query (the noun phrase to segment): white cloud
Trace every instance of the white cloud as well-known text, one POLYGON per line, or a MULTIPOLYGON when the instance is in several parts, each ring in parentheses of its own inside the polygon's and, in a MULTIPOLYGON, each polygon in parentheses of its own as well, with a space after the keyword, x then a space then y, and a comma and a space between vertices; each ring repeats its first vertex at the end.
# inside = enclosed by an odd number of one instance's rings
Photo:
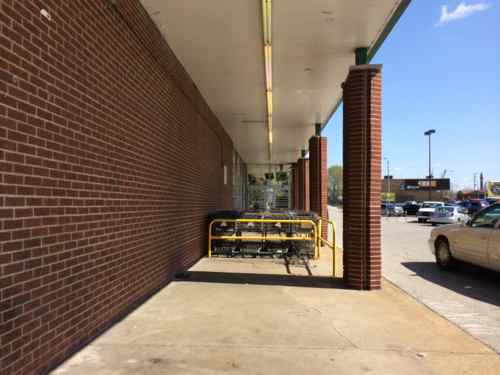
POLYGON ((447 5, 443 5, 441 11, 441 15, 439 21, 436 25, 443 25, 452 21, 468 17, 475 13, 489 9, 489 4, 481 2, 474 4, 466 4, 465 2, 461 2, 454 11, 448 12, 448 8, 447 5))

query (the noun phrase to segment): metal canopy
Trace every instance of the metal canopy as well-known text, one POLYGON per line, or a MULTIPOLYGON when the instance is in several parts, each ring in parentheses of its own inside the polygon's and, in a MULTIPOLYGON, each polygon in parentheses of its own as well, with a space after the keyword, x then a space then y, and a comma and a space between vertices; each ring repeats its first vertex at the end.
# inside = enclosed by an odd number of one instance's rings
MULTIPOLYGON (((355 48, 367 47, 370 58, 408 4, 409 0, 272 0, 272 43, 273 129, 271 163, 293 163, 300 155, 300 151, 315 132, 315 123, 325 123, 341 98, 341 84, 347 76, 348 68, 355 62, 355 48)), ((237 150, 246 163, 269 163, 266 94, 266 79, 263 46, 262 0, 140 0, 232 139, 237 150)))

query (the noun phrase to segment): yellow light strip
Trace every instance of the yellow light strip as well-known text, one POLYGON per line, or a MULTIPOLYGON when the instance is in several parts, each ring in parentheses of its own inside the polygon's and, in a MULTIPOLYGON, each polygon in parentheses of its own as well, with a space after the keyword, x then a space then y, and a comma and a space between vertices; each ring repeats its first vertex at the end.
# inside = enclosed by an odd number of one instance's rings
POLYGON ((268 91, 266 92, 267 96, 267 114, 268 116, 272 116, 273 111, 272 100, 272 92, 270 91, 268 91))
POLYGON ((266 93, 267 109, 268 139, 268 151, 269 163, 272 159, 272 146, 273 140, 272 117, 273 111, 272 88, 272 29, 271 16, 272 0, 262 0, 262 8, 263 36, 264 48, 265 70, 266 93))
POLYGON ((272 49, 271 45, 265 45, 264 48, 265 66, 266 86, 266 90, 272 91, 272 49))
POLYGON ((272 122, 272 116, 268 116, 268 139, 269 147, 270 149, 273 142, 272 122))

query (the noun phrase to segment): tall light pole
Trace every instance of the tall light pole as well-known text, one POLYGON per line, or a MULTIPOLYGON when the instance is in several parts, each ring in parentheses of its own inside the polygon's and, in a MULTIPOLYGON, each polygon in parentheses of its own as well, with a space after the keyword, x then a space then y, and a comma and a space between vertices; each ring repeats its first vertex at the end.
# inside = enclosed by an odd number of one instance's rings
POLYGON ((431 184, 432 182, 431 161, 431 135, 435 133, 437 131, 434 129, 430 129, 425 132, 424 133, 425 136, 428 136, 428 173, 428 199, 431 200, 431 194, 432 188, 431 184))
POLYGON ((448 171, 450 182, 450 190, 453 197, 453 191, 454 193, 453 186, 453 176, 455 171, 451 169, 449 170, 448 171))

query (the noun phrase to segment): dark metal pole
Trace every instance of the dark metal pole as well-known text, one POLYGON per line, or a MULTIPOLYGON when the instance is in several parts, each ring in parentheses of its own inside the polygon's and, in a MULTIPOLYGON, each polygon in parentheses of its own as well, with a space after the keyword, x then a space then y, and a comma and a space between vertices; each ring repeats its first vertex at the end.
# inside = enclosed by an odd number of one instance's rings
POLYGON ((368 64, 368 48, 366 47, 360 47, 355 49, 355 64, 358 65, 368 64))
POLYGON ((428 142, 429 143, 428 148, 429 146, 428 155, 429 156, 428 161, 429 165, 428 166, 428 177, 427 175, 428 181, 428 199, 431 200, 432 183, 431 166, 431 135, 435 133, 437 131, 434 129, 430 129, 425 132, 424 131, 424 135, 429 137, 428 142))
POLYGON ((428 195, 429 202, 431 199, 431 188, 432 190, 431 183, 432 179, 431 172, 431 134, 430 132, 428 136, 429 140, 429 151, 428 149, 429 154, 429 158, 428 163, 429 161, 428 170, 428 190, 429 188, 428 195))
POLYGON ((473 193, 474 197, 478 198, 477 197, 477 182, 476 184, 477 176, 477 172, 474 172, 473 177, 473 193))
POLYGON ((322 124, 320 123, 315 123, 315 136, 321 137, 319 136, 321 136, 322 128, 322 124))

